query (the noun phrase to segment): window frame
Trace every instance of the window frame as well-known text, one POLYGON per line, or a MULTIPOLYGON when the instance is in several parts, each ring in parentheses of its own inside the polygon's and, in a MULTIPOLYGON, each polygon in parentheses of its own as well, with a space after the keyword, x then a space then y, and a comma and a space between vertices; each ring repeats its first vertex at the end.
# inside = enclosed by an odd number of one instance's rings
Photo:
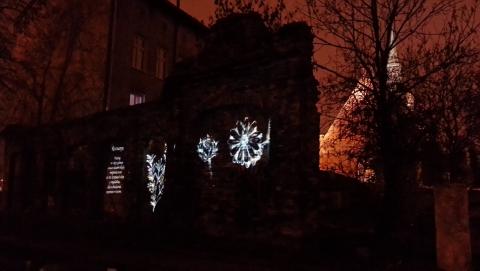
POLYGON ((146 68, 147 51, 146 40, 144 36, 139 34, 136 34, 133 38, 132 42, 131 61, 131 67, 134 69, 145 72, 146 68))
POLYGON ((163 80, 166 78, 167 74, 167 51, 165 47, 161 46, 157 46, 155 52, 155 66, 154 77, 158 79, 163 80))

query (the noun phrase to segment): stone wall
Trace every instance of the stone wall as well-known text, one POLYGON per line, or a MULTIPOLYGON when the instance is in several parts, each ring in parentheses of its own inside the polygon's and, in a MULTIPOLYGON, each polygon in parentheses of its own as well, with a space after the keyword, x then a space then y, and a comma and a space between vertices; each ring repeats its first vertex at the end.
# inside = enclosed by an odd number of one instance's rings
POLYGON ((8 209, 13 212, 34 213, 40 214, 44 212, 55 215, 65 215, 83 218, 101 217, 104 198, 106 168, 108 163, 112 144, 125 146, 127 165, 124 195, 128 206, 124 213, 118 216, 125 217, 128 213, 146 212, 145 208, 140 208, 147 200, 144 181, 144 157, 151 139, 169 140, 170 133, 164 128, 170 126, 167 108, 158 103, 154 103, 95 115, 66 123, 47 126, 35 129, 27 129, 11 127, 3 133, 8 143, 6 150, 7 163, 6 168, 10 168, 7 185, 8 209))
POLYGON ((274 34, 266 28, 261 20, 254 15, 219 21, 212 29, 212 33, 207 39, 204 50, 197 58, 176 70, 167 86, 177 107, 175 118, 179 125, 178 146, 178 160, 182 169, 175 178, 178 183, 189 183, 199 191, 200 204, 196 205, 194 224, 210 234, 223 235, 238 231, 253 232, 263 228, 270 233, 275 231, 290 234, 298 234, 296 222, 301 220, 302 202, 309 187, 317 180, 318 150, 318 115, 316 111, 316 83, 312 71, 312 35, 308 27, 302 23, 287 25, 274 34), (253 167, 247 168, 232 163, 228 143, 230 129, 234 128, 237 121, 243 121, 247 116, 250 122, 255 120, 264 136, 271 127, 270 143, 261 160, 253 167), (219 155, 213 159, 212 175, 207 168, 199 159, 195 151, 199 139, 207 134, 219 141, 219 155))
POLYGON ((435 198, 435 216, 437 255, 437 265, 440 270, 450 271, 451 270, 472 270, 471 240, 469 214, 469 194, 466 185, 445 185, 435 188, 434 192, 435 198))
POLYGON ((164 94, 158 102, 98 114, 71 122, 27 130, 10 128, 4 135, 8 142, 7 154, 12 171, 9 186, 9 211, 16 212, 57 215, 80 219, 109 217, 123 221, 152 223, 175 230, 182 229, 215 236, 241 236, 270 239, 274 236, 300 237, 307 233, 310 224, 318 220, 310 214, 320 209, 315 198, 319 197, 318 152, 318 116, 316 109, 317 93, 312 64, 312 35, 305 23, 288 24, 274 33, 266 28, 258 15, 244 15, 220 21, 212 27, 203 51, 197 57, 179 65, 166 83, 164 94), (262 155, 255 165, 247 167, 233 163, 228 140, 237 121, 256 122, 257 130, 262 133, 262 155), (146 187, 145 155, 159 149, 167 143, 167 163, 165 187, 162 198, 153 212, 149 204, 149 193, 146 187), (119 211, 105 212, 105 202, 112 199, 105 193, 105 176, 113 145, 124 147, 125 175, 121 193, 114 201, 119 211), (197 143, 208 134, 218 141, 218 151, 210 167, 197 155, 197 143))

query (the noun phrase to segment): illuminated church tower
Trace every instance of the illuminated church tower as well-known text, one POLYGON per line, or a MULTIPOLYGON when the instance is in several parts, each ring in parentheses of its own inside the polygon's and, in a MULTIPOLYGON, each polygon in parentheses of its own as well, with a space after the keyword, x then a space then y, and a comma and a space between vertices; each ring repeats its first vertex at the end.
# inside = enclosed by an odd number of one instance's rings
MULTIPOLYGON (((373 180, 375 174, 373 170, 365 167, 355 158, 357 153, 360 153, 365 144, 365 139, 362 135, 353 133, 350 129, 348 123, 357 120, 354 112, 357 107, 362 104, 369 88, 371 87, 371 82, 365 75, 358 81, 357 85, 347 100, 341 108, 325 134, 320 136, 320 162, 319 166, 321 170, 334 172, 340 174, 359 179, 361 181, 368 181, 373 180)), ((389 83, 397 83, 401 76, 401 67, 395 46, 390 51, 387 67, 389 76, 389 83)), ((406 95, 407 105, 410 109, 413 105, 413 96, 409 94, 406 95)), ((390 44, 394 43, 395 38, 393 30, 390 35, 390 44)))

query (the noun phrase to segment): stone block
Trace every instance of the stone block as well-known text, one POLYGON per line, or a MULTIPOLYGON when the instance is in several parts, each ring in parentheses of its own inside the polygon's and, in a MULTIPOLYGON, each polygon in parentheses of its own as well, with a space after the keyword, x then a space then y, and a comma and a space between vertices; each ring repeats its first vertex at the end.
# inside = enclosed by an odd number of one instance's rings
POLYGON ((448 271, 471 270, 471 250, 470 235, 468 201, 468 191, 466 186, 459 184, 442 186, 435 188, 434 196, 435 198, 435 215, 436 237, 437 265, 440 270, 448 271))

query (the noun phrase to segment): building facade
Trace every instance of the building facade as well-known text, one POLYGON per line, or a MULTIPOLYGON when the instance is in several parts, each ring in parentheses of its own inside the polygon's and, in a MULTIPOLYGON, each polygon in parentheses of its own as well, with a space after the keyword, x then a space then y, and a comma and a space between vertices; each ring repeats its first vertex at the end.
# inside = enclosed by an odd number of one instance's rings
POLYGON ((56 217, 63 221, 99 221, 120 219, 137 226, 171 227, 171 232, 182 228, 216 236, 234 236, 243 231, 260 238, 268 236, 298 236, 311 230, 320 220, 318 201, 326 210, 334 191, 323 192, 321 200, 318 195, 321 188, 318 166, 318 116, 315 105, 316 85, 311 60, 313 48, 310 28, 301 23, 287 25, 276 32, 269 31, 258 16, 248 15, 223 20, 213 26, 201 53, 191 61, 182 62, 168 79, 162 99, 150 103, 103 112, 67 123, 28 129, 12 127, 3 134, 7 141, 7 163, 9 171, 3 205, 8 214, 33 217, 56 217))
MULTIPOLYGON (((48 102, 58 98, 58 104, 67 108, 52 117, 44 117, 43 121, 36 122, 35 117, 25 121, 31 114, 26 110, 17 112, 18 116, 10 120, 10 124, 36 125, 40 123, 58 122, 89 115, 97 112, 110 110, 160 99, 166 78, 178 61, 184 60, 197 54, 207 29, 203 24, 167 0, 88 0, 82 1, 71 0, 67 1, 53 1, 44 7, 49 12, 57 11, 73 18, 66 21, 78 27, 78 33, 66 32, 68 35, 75 34, 76 41, 72 41, 70 64, 66 68, 64 83, 55 87, 55 82, 59 81, 59 72, 53 71, 44 93, 44 115, 48 114, 52 106, 48 102), (50 93, 50 89, 59 89, 63 87, 67 90, 50 93)), ((63 39, 56 42, 63 44, 54 51, 52 62, 59 67, 68 61, 64 60, 67 50, 63 39)), ((0 190, 2 181, 8 178, 7 173, 8 169, 4 167, 4 143, 0 141, 0 190)), ((43 18, 33 23, 52 24, 53 19, 43 18)), ((27 53, 22 53, 22 49, 17 49, 17 55, 28 57, 27 53)), ((28 108, 38 108, 37 103, 29 103, 28 108)), ((28 44, 30 40, 24 39, 23 43, 28 44)), ((6 124, 1 122, 0 127, 6 124)))
POLYGON ((161 95, 166 77, 172 70, 176 62, 193 56, 197 54, 202 42, 202 36, 206 33, 207 29, 204 25, 171 3, 167 0, 154 1, 150 0, 112 0, 110 4, 110 15, 107 60, 104 105, 105 110, 113 109, 141 103, 158 99, 161 95))

